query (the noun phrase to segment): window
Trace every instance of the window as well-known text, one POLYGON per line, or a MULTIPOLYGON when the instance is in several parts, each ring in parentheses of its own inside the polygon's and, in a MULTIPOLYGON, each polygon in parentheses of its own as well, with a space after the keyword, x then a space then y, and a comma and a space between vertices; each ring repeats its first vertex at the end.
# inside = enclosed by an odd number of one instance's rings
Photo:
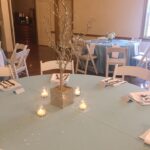
POLYGON ((150 38, 150 0, 148 0, 147 4, 146 15, 145 21, 144 34, 145 39, 146 38, 150 38))

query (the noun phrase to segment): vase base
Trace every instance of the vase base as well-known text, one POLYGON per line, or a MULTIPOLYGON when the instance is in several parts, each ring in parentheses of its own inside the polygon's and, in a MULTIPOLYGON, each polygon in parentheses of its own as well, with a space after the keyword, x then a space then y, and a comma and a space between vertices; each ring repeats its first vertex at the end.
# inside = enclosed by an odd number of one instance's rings
POLYGON ((74 95, 74 89, 72 87, 64 86, 63 87, 61 91, 59 86, 58 86, 50 89, 51 97, 51 104, 58 107, 63 108, 68 105, 72 104, 73 103, 74 95))

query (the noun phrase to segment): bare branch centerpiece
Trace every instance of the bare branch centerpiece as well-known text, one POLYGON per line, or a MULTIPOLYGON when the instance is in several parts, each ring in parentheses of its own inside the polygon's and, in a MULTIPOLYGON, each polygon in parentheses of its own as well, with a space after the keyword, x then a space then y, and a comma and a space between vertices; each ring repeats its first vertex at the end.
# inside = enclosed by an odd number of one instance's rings
POLYGON ((68 105, 73 103, 74 94, 74 90, 73 88, 66 85, 65 82, 64 74, 66 70, 67 65, 72 62, 73 51, 72 50, 69 46, 70 40, 72 36, 72 30, 71 32, 72 27, 72 23, 70 20, 71 15, 68 7, 64 0, 59 0, 57 4, 55 0, 51 0, 50 3, 51 1, 54 5, 55 9, 53 12, 54 17, 56 18, 58 22, 57 29, 54 31, 57 32, 56 30, 59 30, 58 39, 53 42, 51 36, 49 36, 49 46, 56 52, 57 56, 57 62, 59 66, 59 85, 56 86, 50 89, 51 97, 51 104, 59 107, 62 108, 68 105))

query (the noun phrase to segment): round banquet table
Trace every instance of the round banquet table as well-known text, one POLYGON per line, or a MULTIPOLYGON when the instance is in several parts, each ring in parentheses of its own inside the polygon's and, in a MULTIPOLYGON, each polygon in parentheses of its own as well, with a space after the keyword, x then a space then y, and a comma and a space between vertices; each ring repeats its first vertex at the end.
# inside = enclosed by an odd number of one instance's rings
MULTIPOLYGON (((47 115, 43 117, 38 117, 35 112, 37 104, 41 102, 40 92, 43 86, 49 89, 55 85, 50 82, 50 75, 45 75, 41 76, 33 76, 16 80, 24 87, 25 91, 24 93, 17 95, 12 92, 14 91, 0 91, 0 149, 5 150, 77 150, 150 150, 150 146, 145 144, 138 136, 150 128, 150 106, 142 106, 136 103, 137 102, 128 103, 122 99, 122 96, 126 95, 130 92, 141 91, 140 87, 126 83, 116 87, 108 87, 101 90, 99 83, 102 78, 103 77, 87 75, 71 75, 69 80, 68 85, 74 87, 79 86, 81 89, 81 95, 74 98, 74 103, 62 109, 56 107, 48 104, 47 109, 47 115), (79 108, 80 99, 84 99, 88 106, 85 111, 81 111, 79 108)), ((46 101, 50 100, 49 96, 46 101)))

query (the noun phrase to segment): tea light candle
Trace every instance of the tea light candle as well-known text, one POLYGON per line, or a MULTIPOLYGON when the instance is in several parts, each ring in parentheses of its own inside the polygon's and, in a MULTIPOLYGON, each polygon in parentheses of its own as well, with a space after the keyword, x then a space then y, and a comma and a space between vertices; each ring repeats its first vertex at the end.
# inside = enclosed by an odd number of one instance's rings
POLYGON ((37 115, 40 117, 47 115, 46 114, 46 109, 42 106, 41 105, 37 111, 37 115))
POLYGON ((75 95, 78 96, 80 95, 80 88, 78 87, 76 87, 75 91, 75 95))
POLYGON ((46 89, 44 87, 41 94, 41 95, 42 98, 46 98, 48 95, 48 93, 46 89))
POLYGON ((82 100, 79 106, 80 109, 83 110, 87 109, 87 105, 84 100, 82 100))

